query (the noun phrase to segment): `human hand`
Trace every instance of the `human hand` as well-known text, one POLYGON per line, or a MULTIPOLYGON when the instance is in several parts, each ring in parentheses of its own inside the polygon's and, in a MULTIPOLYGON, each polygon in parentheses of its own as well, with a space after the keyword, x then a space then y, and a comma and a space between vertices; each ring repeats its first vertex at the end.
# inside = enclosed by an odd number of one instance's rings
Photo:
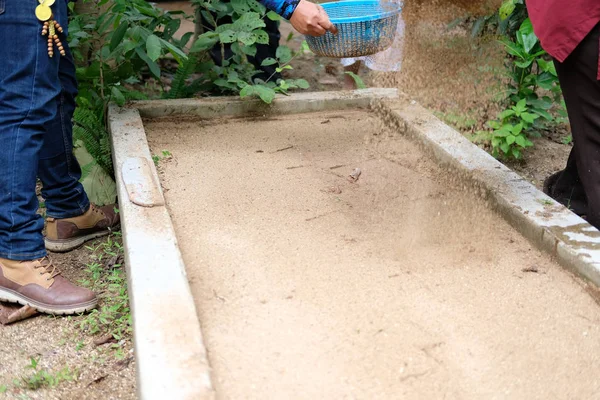
POLYGON ((312 3, 307 0, 300 0, 290 19, 292 25, 299 33, 312 36, 322 36, 328 31, 334 34, 337 34, 337 29, 330 21, 324 9, 319 5, 312 3))

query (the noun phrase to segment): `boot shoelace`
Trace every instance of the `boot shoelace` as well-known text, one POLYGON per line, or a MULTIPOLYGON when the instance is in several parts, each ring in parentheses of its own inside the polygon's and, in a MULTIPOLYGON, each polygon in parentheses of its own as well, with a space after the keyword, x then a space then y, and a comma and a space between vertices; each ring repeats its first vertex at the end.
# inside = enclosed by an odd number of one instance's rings
POLYGON ((49 274, 50 276, 46 278, 48 281, 52 279, 61 274, 61 272, 53 263, 47 256, 43 258, 35 261, 33 264, 34 269, 38 269, 42 268, 44 272, 41 272, 41 275, 49 274))

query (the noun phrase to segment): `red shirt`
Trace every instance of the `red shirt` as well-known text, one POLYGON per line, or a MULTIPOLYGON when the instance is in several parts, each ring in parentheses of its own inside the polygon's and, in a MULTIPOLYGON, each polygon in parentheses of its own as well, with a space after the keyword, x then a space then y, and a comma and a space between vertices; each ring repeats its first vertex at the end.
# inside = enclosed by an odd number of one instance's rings
MULTIPOLYGON (((541 42, 543 48, 552 56, 562 63, 600 21, 600 0, 527 0, 527 6, 534 30, 541 42)), ((599 66, 598 79, 600 79, 600 59, 599 66)))

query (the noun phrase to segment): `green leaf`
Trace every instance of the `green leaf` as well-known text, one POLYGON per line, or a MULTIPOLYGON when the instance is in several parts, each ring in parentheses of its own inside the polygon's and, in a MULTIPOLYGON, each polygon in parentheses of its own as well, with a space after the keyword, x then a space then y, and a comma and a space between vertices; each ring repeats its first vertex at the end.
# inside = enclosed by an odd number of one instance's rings
POLYGON ((114 32, 112 36, 109 48, 111 52, 115 50, 118 45, 120 44, 124 37, 129 27, 129 23, 125 22, 119 25, 119 26, 114 32))
POLYGON ((547 61, 541 58, 535 60, 542 71, 547 72, 553 75, 553 76, 557 76, 555 65, 552 61, 547 61))
POLYGON ((257 92, 256 91, 253 85, 248 85, 241 89, 240 93, 240 97, 242 98, 253 95, 257 92))
POLYGON ((501 20, 505 20, 506 19, 512 14, 516 7, 514 0, 506 0, 501 6, 499 10, 499 15, 501 20))
POLYGON ((546 110, 552 108, 553 104, 552 100, 547 96, 542 97, 544 98, 538 99, 533 99, 527 100, 527 104, 532 107, 539 108, 546 110))
POLYGON ((527 100, 526 99, 522 99, 516 104, 515 108, 514 108, 517 114, 524 112, 527 109, 526 104, 527 100))
POLYGON ((256 30, 254 31, 255 39, 256 43, 263 44, 269 44, 269 36, 265 31, 261 30, 256 30))
POLYGON ((280 16, 276 13, 272 11, 269 11, 266 15, 267 18, 272 21, 278 21, 282 20, 281 16, 280 16))
POLYGON ((500 149, 506 154, 508 153, 510 149, 510 145, 507 143, 505 142, 500 145, 500 149))
POLYGON ((183 35, 182 36, 179 44, 182 48, 186 46, 194 34, 194 32, 188 32, 183 35))
POLYGON ((277 64, 277 60, 273 58, 269 57, 269 58, 264 59, 261 64, 261 66, 268 66, 272 65, 277 64))
MULTIPOLYGON (((515 115, 515 111, 511 109, 507 109, 500 113, 499 118, 503 120, 511 116, 515 115)), ((493 126, 490 127, 494 128, 493 126)))
POLYGON ((546 111, 544 110, 538 109, 534 109, 530 111, 534 112, 533 113, 537 114, 548 121, 552 121, 553 119, 552 115, 546 111))
POLYGON ((153 34, 149 36, 148 37, 146 41, 146 50, 149 58, 153 61, 155 61, 160 57, 162 48, 161 45, 159 38, 153 34))
POLYGON ((249 5, 248 4, 247 0, 231 0, 231 4, 233 8, 234 11, 241 15, 251 11, 251 9, 249 5))
POLYGON ((266 26, 259 13, 253 12, 249 12, 244 14, 232 24, 232 29, 239 32, 246 31, 252 31, 259 28, 263 28, 266 26))
POLYGON ((531 21, 528 17, 522 24, 518 32, 518 33, 522 39, 522 43, 525 51, 528 55, 533 48, 534 48, 538 41, 538 39, 534 32, 531 21))
POLYGON ((239 32, 237 35, 237 39, 244 44, 248 46, 252 45, 256 42, 256 38, 254 34, 250 32, 239 32))
POLYGON ((274 90, 266 86, 262 85, 256 85, 256 89, 260 98, 266 103, 269 104, 272 102, 275 97, 275 93, 274 90))
POLYGON ((237 39, 238 33, 232 30, 226 30, 226 31, 219 33, 219 40, 223 43, 234 43, 237 39))
POLYGON ((282 78, 279 82, 279 87, 282 91, 282 92, 286 93, 286 92, 290 87, 290 85, 284 80, 282 78))
POLYGON ((517 57, 524 58, 524 53, 522 47, 520 46, 516 43, 508 39, 504 39, 499 41, 505 46, 505 50, 510 54, 517 57))
POLYGON ((213 32, 208 32, 199 36, 190 49, 190 53, 194 53, 204 51, 209 49, 213 47, 218 41, 219 35, 213 32))
POLYGON ((524 147, 526 146, 526 138, 522 135, 518 135, 515 139, 515 141, 519 146, 524 147))
POLYGON ((530 60, 520 61, 515 61, 514 63, 517 67, 522 68, 524 69, 529 67, 533 62, 533 59, 528 59, 530 60))
POLYGON ((538 86, 539 86, 543 89, 548 90, 552 89, 555 83, 559 82, 558 81, 557 77, 548 72, 545 72, 538 76, 537 81, 538 86))
POLYGON ((282 72, 284 70, 290 70, 294 68, 290 65, 284 65, 286 66, 276 68, 277 73, 278 72, 282 72))
POLYGON ((516 137, 514 135, 510 135, 506 137, 506 143, 509 143, 507 144, 512 145, 515 141, 516 137))
POLYGON ((112 98, 119 106, 123 106, 124 105, 126 101, 124 96, 118 88, 119 87, 114 86, 111 88, 111 92, 112 98))
POLYGON ((522 132, 523 128, 524 127, 522 123, 520 123, 518 124, 513 126, 511 130, 511 131, 513 135, 518 135, 522 132))
POLYGON ((240 92, 240 97, 244 98, 248 96, 257 96, 261 98, 265 103, 270 104, 275 97, 275 91, 272 89, 264 85, 246 85, 240 92))
POLYGON ((240 45, 239 47, 241 51, 245 54, 253 57, 256 56, 257 50, 256 46, 254 45, 249 46, 245 45, 240 45))
POLYGON ((289 81, 288 81, 289 83, 294 85, 301 89, 307 89, 311 86, 309 84, 306 80, 302 79, 297 79, 289 81))
POLYGON ((305 39, 302 43, 301 47, 302 53, 310 53, 311 51, 306 40, 305 39))
POLYGON ((498 121, 490 120, 487 124, 490 128, 495 129, 500 129, 500 123, 498 121))
POLYGON ((346 71, 345 74, 346 74, 353 78, 354 81, 357 89, 365 89, 367 88, 364 82, 361 77, 350 71, 346 71))
POLYGON ((512 128, 514 127, 510 124, 505 124, 499 129, 494 131, 494 136, 501 137, 505 137, 512 133, 512 128))
POLYGON ((290 61, 292 57, 291 50, 286 46, 279 46, 276 51, 276 57, 282 65, 290 61))
POLYGON ((135 50, 138 55, 148 66, 152 74, 156 77, 160 77, 161 73, 160 67, 154 61, 150 59, 146 53, 138 47, 135 50))
POLYGON ((539 118, 539 115, 531 114, 532 113, 523 112, 520 117, 526 122, 532 124, 533 124, 536 119, 539 118))
POLYGON ((514 147, 511 150, 511 152, 514 158, 516 159, 520 159, 522 156, 521 152, 518 148, 514 147))

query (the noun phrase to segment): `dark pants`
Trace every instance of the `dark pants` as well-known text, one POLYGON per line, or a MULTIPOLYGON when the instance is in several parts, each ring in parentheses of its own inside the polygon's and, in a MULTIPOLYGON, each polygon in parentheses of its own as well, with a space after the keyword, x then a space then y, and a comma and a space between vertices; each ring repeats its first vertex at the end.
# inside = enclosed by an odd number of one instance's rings
MULTIPOLYGON (((256 44, 257 52, 254 57, 249 56, 248 60, 259 72, 253 76, 253 80, 257 78, 265 81, 270 78, 275 82, 282 76, 274 70, 278 65, 264 66, 260 65, 266 58, 276 58, 276 51, 279 45, 280 35, 278 22, 263 18, 266 26, 262 29, 266 31, 269 37, 269 44, 256 44)), ((211 49, 210 54, 215 64, 220 66, 222 62, 221 46, 218 44, 211 49)), ((227 16, 216 21, 220 25, 233 23, 231 17, 227 16)), ((228 43, 225 47, 225 59, 230 59, 233 55, 231 47, 228 43)), ((202 14, 201 18, 203 26, 212 27, 212 24, 202 14)), ((215 13, 212 18, 216 18, 215 13)))
POLYGON ((43 182, 42 194, 46 201, 47 215, 57 218, 77 217, 89 208, 89 201, 80 182, 81 170, 72 153, 72 120, 77 92, 74 63, 67 45, 67 0, 57 0, 52 7, 54 17, 65 28, 65 34, 59 34, 67 56, 60 56, 56 48, 52 59, 47 54, 47 37, 41 35, 42 24, 34 15, 38 0, 0 1, 0 257, 16 260, 32 260, 46 255, 42 233, 44 221, 37 213, 36 176, 43 182))
POLYGON ((572 209, 575 213, 586 216, 590 224, 600 228, 600 81, 598 81, 598 65, 600 46, 600 23, 593 30, 567 59, 562 63, 555 61, 556 68, 565 99, 573 137, 573 146, 565 169, 550 177, 546 188, 549 195, 572 209))

